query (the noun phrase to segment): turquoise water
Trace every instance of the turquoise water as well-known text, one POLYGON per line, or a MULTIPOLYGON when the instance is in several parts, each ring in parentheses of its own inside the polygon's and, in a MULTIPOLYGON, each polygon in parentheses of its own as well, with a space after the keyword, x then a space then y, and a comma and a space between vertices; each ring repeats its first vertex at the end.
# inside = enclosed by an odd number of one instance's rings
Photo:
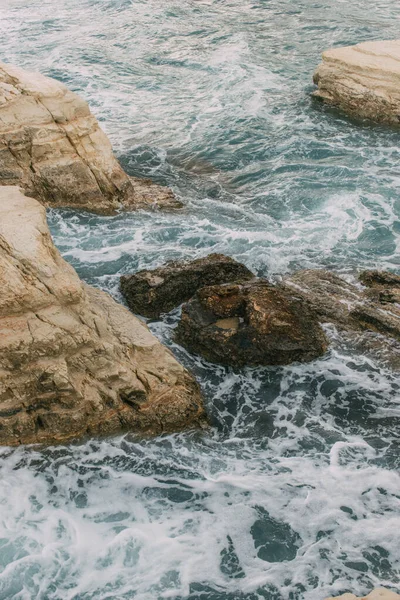
MULTIPOLYGON (((387 1, 196 0, 2 0, 0 10, 3 60, 56 77, 86 98, 107 132, 126 171, 170 185, 186 205, 182 213, 136 213, 107 218, 64 211, 49 211, 49 222, 58 247, 84 279, 118 296, 118 276, 174 258, 195 258, 216 250, 236 257, 259 274, 275 278, 303 267, 332 267, 350 278, 362 267, 400 269, 398 246, 400 229, 400 132, 351 121, 311 100, 312 74, 325 47, 398 36, 400 5, 387 1)), ((329 328, 334 344, 325 357, 308 365, 235 371, 210 365, 173 344, 172 335, 179 310, 150 327, 200 379, 213 425, 208 433, 191 432, 142 442, 133 435, 45 450, 23 449, 1 451, 0 522, 0 599, 39 600, 261 600, 317 600, 349 590, 362 594, 379 585, 398 587, 400 559, 399 378, 387 366, 359 353, 329 328)))

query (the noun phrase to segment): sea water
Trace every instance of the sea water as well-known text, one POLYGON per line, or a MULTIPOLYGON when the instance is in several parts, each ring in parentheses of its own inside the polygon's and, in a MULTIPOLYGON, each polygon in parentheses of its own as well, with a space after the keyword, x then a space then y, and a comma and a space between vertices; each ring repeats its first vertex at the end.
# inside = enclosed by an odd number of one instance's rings
MULTIPOLYGON (((398 38, 400 4, 387 0, 32 0, 0 0, 1 59, 55 77, 83 96, 90 104, 127 172, 169 185, 186 206, 181 213, 143 212, 102 217, 71 211, 49 210, 48 219, 56 244, 83 279, 119 298, 119 275, 157 266, 170 259, 190 259, 221 251, 241 261, 260 275, 276 279, 299 268, 330 268, 351 279, 362 268, 382 268, 400 272, 400 132, 354 121, 311 100, 312 74, 325 48, 368 40, 398 38)), ((362 594, 379 585, 398 587, 400 562, 399 379, 390 367, 358 352, 329 327, 333 345, 324 357, 309 364, 235 371, 210 364, 175 345, 172 334, 180 313, 178 309, 149 327, 200 380, 212 426, 207 432, 190 432, 142 441, 132 434, 102 440, 94 439, 62 447, 2 449, 0 497, 0 598, 24 600, 317 600, 349 590, 362 594)))

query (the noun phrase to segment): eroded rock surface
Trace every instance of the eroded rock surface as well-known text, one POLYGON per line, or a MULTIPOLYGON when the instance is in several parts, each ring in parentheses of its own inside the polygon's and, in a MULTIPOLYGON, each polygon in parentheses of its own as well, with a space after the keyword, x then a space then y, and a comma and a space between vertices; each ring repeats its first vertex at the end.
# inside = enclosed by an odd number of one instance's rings
POLYGON ((367 595, 362 597, 358 597, 354 594, 350 593, 346 593, 340 596, 328 598, 325 600, 400 600, 400 595, 386 588, 377 588, 372 591, 367 595))
POLYGON ((66 440, 88 434, 106 434, 127 430, 157 433, 204 423, 204 411, 198 385, 167 349, 161 345, 144 324, 119 305, 106 293, 83 284, 71 266, 66 263, 53 245, 46 222, 45 209, 34 199, 25 197, 17 187, 0 187, 0 444, 7 445, 38 442, 51 443, 66 440))
POLYGON ((365 272, 360 276, 363 282, 372 277, 376 283, 373 294, 362 288, 347 282, 336 274, 322 270, 304 270, 296 273, 289 278, 285 280, 285 285, 304 298, 308 303, 313 312, 318 315, 321 322, 332 323, 340 328, 350 330, 368 330, 377 332, 400 340, 400 305, 395 304, 388 306, 381 294, 390 294, 387 286, 383 286, 377 282, 392 279, 395 290, 398 283, 395 275, 376 272, 365 272))
POLYGON ((0 63, 0 185, 19 185, 31 196, 36 198, 44 205, 81 208, 100 213, 111 213, 121 207, 132 208, 161 207, 176 208, 181 206, 171 191, 146 180, 131 178, 124 172, 113 154, 110 142, 91 113, 86 102, 59 82, 38 73, 32 73, 8 64, 0 63))
POLYGON ((170 262, 157 269, 141 271, 135 274, 121 277, 121 291, 128 305, 133 312, 148 317, 157 318, 161 314, 169 311, 190 299, 200 287, 242 280, 247 280, 254 277, 253 273, 242 264, 227 256, 220 254, 211 254, 206 257, 187 262, 179 261, 170 262))
POLYGON ((209 361, 239 367, 246 365, 285 365, 296 361, 303 362, 310 361, 324 354, 327 347, 327 340, 315 314, 310 310, 306 301, 299 295, 263 280, 257 280, 242 284, 228 284, 203 288, 183 307, 181 320, 176 331, 177 340, 191 351, 201 354, 209 361))
POLYGON ((320 325, 334 325, 342 339, 363 351, 372 352, 396 369, 400 368, 400 277, 392 273, 373 271, 361 272, 360 279, 366 287, 356 283, 350 283, 334 273, 323 270, 301 270, 284 279, 280 284, 274 285, 265 280, 255 278, 247 282, 202 288, 182 309, 182 315, 176 331, 177 340, 185 347, 213 362, 240 367, 246 365, 285 365, 296 361, 307 362, 324 354, 329 342, 320 325))
POLYGON ((400 124, 400 40, 366 42, 351 46, 331 49, 324 52, 322 56, 323 62, 319 65, 314 74, 314 81, 318 88, 314 95, 324 101, 339 108, 350 115, 396 125, 400 124))

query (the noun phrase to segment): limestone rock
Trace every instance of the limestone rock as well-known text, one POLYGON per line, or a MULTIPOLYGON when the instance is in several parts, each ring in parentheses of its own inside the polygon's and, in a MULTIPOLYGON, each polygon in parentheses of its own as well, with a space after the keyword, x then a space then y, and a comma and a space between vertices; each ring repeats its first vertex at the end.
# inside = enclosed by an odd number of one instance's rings
POLYGON ((328 598, 325 600, 400 600, 400 595, 386 588, 377 588, 372 591, 367 595, 362 597, 358 597, 351 593, 346 593, 340 596, 328 598))
POLYGON ((110 142, 91 113, 86 102, 59 82, 38 73, 32 73, 8 64, 0 63, 0 185, 17 185, 22 187, 27 194, 36 198, 44 205, 81 208, 100 213, 111 213, 119 208, 168 207, 175 208, 181 205, 169 189, 158 186, 150 181, 131 178, 124 172, 113 154, 110 142))
POLYGON ((322 56, 323 61, 318 67, 314 74, 314 81, 318 88, 314 95, 324 101, 339 108, 348 114, 381 122, 398 125, 400 121, 400 40, 366 42, 352 46, 336 48, 325 51, 322 56))
POLYGON ((198 385, 167 349, 162 346, 143 323, 105 293, 83 284, 71 266, 66 263, 53 245, 46 221, 45 210, 36 200, 24 196, 17 187, 0 187, 0 445, 11 445, 26 443, 53 443, 85 435, 106 434, 127 430, 154 433, 177 430, 204 422, 204 411, 198 385))
POLYGON ((121 277, 121 291, 128 305, 133 312, 147 317, 158 318, 163 312, 168 312, 191 298, 200 287, 254 278, 253 273, 242 264, 227 256, 220 254, 211 254, 206 257, 187 262, 181 261, 172 261, 156 269, 141 271, 135 274, 121 277))
POLYGON ((176 330, 177 340, 190 350, 200 354, 210 361, 237 367, 248 365, 285 365, 296 361, 306 362, 323 355, 327 347, 327 341, 318 320, 301 296, 263 280, 257 280, 242 284, 228 284, 203 288, 183 307, 181 319, 176 330))

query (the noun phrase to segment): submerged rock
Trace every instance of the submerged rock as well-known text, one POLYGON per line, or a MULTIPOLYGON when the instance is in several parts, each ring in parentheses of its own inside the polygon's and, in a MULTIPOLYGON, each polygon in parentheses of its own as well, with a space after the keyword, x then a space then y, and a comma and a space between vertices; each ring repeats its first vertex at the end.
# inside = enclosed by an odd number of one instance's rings
POLYGON ((321 356, 327 348, 327 341, 316 316, 312 312, 303 298, 278 286, 273 286, 268 281, 259 280, 241 284, 228 284, 203 288, 182 308, 182 316, 176 331, 177 340, 190 350, 200 354, 210 361, 237 367, 248 365, 285 365, 296 361, 306 362, 321 356))
POLYGON ((314 74, 314 83, 318 86, 318 90, 313 94, 318 98, 341 109, 348 114, 381 122, 398 125, 400 121, 400 40, 367 42, 347 47, 336 48, 325 51, 322 56, 323 62, 319 65, 314 74))
POLYGON ((328 598, 325 600, 400 600, 400 595, 386 588, 377 588, 372 591, 367 595, 362 597, 358 597, 354 594, 350 593, 346 593, 340 596, 328 598))
POLYGON ((160 207, 175 208, 181 206, 171 191, 146 180, 131 178, 124 172, 113 154, 110 142, 91 113, 86 102, 59 82, 37 73, 32 73, 11 65, 0 63, 0 185, 20 185, 27 194, 36 198, 44 205, 81 208, 100 213, 111 213, 121 207, 131 208, 160 207))
POLYGON ((211 254, 205 257, 188 262, 178 261, 170 262, 161 267, 151 270, 144 270, 134 274, 121 277, 121 291, 129 307, 133 312, 148 317, 157 318, 163 313, 168 312, 191 298, 199 288, 206 286, 241 280, 247 280, 254 277, 253 273, 242 264, 227 256, 220 254, 211 254))
POLYGON ((204 422, 204 410, 198 385, 193 378, 158 341, 143 323, 105 293, 83 284, 72 267, 64 261, 53 244, 46 221, 45 210, 35 199, 25 197, 17 187, 0 187, 0 445, 41 442, 46 443, 59 442, 85 435, 108 434, 126 430, 154 433, 177 430, 204 422))

